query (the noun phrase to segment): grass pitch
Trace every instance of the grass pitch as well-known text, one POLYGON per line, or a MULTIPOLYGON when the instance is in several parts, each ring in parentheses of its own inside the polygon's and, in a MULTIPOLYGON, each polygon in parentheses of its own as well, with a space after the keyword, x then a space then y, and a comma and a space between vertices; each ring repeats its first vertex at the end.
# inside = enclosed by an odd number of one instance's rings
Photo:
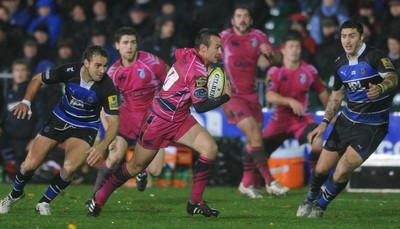
MULTIPOLYGON (((26 195, 24 199, 14 205, 10 213, 0 216, 0 228, 66 228, 70 229, 91 228, 99 229, 104 228, 199 228, 203 229, 214 228, 320 228, 400 228, 400 193, 351 193, 343 192, 336 198, 326 211, 323 219, 296 218, 295 214, 298 206, 305 196, 307 188, 291 190, 287 196, 283 197, 268 196, 264 191, 264 198, 257 200, 249 199, 239 194, 236 187, 207 187, 204 196, 210 206, 220 211, 220 216, 216 218, 206 218, 200 215, 190 216, 186 213, 186 205, 190 192, 190 188, 149 188, 144 192, 139 192, 134 188, 121 187, 110 197, 99 218, 90 218, 86 216, 87 208, 82 203, 91 196, 92 186, 84 185, 72 185, 67 188, 64 193, 56 198, 51 205, 52 216, 47 217, 39 216, 34 210, 35 205, 46 189, 48 185, 36 185, 28 184, 25 189, 26 195)), ((0 198, 4 198, 11 189, 11 185, 0 184, 0 198)))

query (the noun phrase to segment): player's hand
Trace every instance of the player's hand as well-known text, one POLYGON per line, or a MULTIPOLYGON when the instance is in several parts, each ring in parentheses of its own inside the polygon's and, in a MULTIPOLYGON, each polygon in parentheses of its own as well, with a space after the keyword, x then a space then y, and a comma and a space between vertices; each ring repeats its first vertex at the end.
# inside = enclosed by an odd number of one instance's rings
POLYGON ((12 108, 10 112, 12 112, 14 116, 17 116, 17 119, 25 119, 26 116, 28 120, 30 120, 32 115, 32 112, 29 106, 23 103, 19 103, 19 104, 12 108))
POLYGON ((312 131, 307 135, 307 139, 310 145, 311 144, 312 144, 315 138, 318 137, 322 136, 322 135, 325 131, 327 127, 326 123, 322 123, 318 126, 312 131))
POLYGON ((224 90, 224 94, 226 94, 230 96, 230 98, 232 93, 230 81, 227 79, 225 81, 224 90))
POLYGON ((301 103, 294 99, 290 99, 289 104, 289 105, 292 109, 293 113, 297 115, 298 116, 304 116, 306 110, 305 109, 301 103))
POLYGON ((369 99, 373 99, 377 98, 380 94, 381 93, 379 87, 375 84, 373 84, 369 83, 369 92, 368 90, 367 95, 369 99))
POLYGON ((88 154, 86 161, 90 166, 93 166, 102 158, 104 150, 105 150, 104 148, 100 147, 100 144, 95 147, 92 147, 85 153, 88 154))
POLYGON ((270 46, 265 43, 262 43, 260 46, 260 52, 267 57, 268 57, 273 54, 273 51, 270 46))

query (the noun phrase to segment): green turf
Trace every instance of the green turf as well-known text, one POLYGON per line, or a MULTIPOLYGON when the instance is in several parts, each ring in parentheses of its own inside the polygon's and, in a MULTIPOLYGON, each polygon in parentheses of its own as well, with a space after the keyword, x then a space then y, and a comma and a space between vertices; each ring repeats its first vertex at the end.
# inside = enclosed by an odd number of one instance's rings
MULTIPOLYGON (((52 216, 47 217, 39 216, 34 210, 35 204, 41 197, 47 186, 43 185, 27 185, 25 198, 14 205, 10 213, 0 216, 0 228, 93 228, 97 229, 106 228, 198 228, 206 229, 211 228, 347 228, 400 228, 400 194, 342 193, 338 196, 326 212, 323 219, 317 219, 297 218, 295 215, 298 205, 303 199, 306 192, 306 188, 291 191, 286 197, 274 197, 268 196, 264 192, 264 198, 259 200, 252 200, 240 195, 235 187, 210 187, 206 189, 205 198, 211 207, 217 208, 220 212, 219 218, 206 218, 202 216, 188 216, 186 212, 186 202, 190 193, 190 189, 158 188, 149 188, 142 194, 135 189, 123 187, 119 189, 110 197, 99 218, 88 218, 86 214, 87 208, 82 204, 90 195, 92 186, 82 185, 72 185, 66 189, 64 193, 55 199, 51 204, 52 216)), ((11 185, 0 184, 0 194, 2 199, 10 190, 11 185)))

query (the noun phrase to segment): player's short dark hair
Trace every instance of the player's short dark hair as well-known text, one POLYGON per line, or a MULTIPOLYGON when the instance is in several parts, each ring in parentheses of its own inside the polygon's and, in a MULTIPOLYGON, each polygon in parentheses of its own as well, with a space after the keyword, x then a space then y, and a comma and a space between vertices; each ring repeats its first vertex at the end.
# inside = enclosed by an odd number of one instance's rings
POLYGON ((136 37, 137 39, 137 33, 135 29, 131 27, 127 26, 123 26, 125 27, 121 27, 115 32, 114 36, 114 40, 115 42, 119 42, 121 40, 122 36, 127 35, 131 35, 136 37))
POLYGON ((200 49, 200 45, 203 44, 208 48, 211 43, 211 36, 215 36, 220 38, 220 37, 219 33, 215 30, 207 28, 204 28, 200 30, 197 35, 194 43, 194 47, 197 51, 198 50, 200 49))
POLYGON ((235 6, 233 11, 232 12, 231 18, 233 18, 237 9, 240 9, 247 10, 250 16, 250 18, 253 18, 253 14, 251 9, 246 5, 238 5, 236 6, 235 6))
POLYGON ((294 30, 289 30, 283 38, 281 42, 283 44, 284 44, 289 41, 297 41, 301 43, 302 43, 302 39, 301 35, 298 31, 294 30))
POLYGON ((356 30, 360 35, 360 37, 363 33, 363 27, 362 23, 357 20, 351 19, 346 21, 341 25, 340 29, 340 33, 343 29, 348 28, 353 29, 357 29, 356 30))
POLYGON ((106 51, 100 46, 96 45, 94 45, 86 48, 83 55, 84 59, 88 60, 90 62, 92 60, 93 56, 95 56, 99 55, 108 59, 108 55, 106 51))

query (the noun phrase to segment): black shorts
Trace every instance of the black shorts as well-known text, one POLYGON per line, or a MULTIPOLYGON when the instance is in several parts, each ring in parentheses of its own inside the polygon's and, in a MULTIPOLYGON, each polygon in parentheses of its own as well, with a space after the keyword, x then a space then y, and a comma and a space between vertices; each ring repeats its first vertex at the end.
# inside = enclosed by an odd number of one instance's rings
POLYGON ((77 127, 63 121, 53 114, 51 114, 39 133, 44 136, 57 141, 58 143, 62 143, 67 139, 73 137, 84 140, 92 147, 97 136, 97 130, 90 128, 85 128, 77 127))
POLYGON ((388 133, 388 124, 378 125, 369 125, 357 123, 352 122, 342 115, 340 115, 337 119, 334 125, 333 129, 328 138, 324 146, 325 149, 331 151, 337 151, 339 155, 343 155, 349 145, 365 160, 373 153, 388 133))

